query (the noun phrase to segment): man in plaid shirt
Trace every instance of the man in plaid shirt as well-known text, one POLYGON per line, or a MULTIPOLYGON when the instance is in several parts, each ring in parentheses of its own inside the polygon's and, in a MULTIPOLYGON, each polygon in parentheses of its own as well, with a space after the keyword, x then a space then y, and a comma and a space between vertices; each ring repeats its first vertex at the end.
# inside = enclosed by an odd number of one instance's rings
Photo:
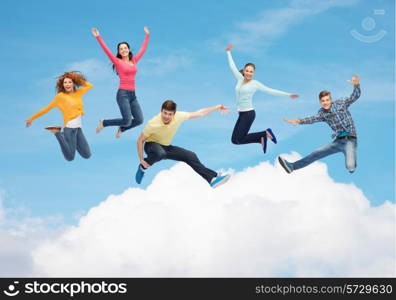
POLYGON ((320 92, 319 97, 321 108, 316 116, 301 119, 285 120, 287 122, 294 125, 299 124, 312 124, 318 122, 326 122, 334 132, 331 137, 336 139, 332 142, 318 149, 307 156, 293 163, 287 161, 283 158, 279 156, 278 161, 288 174, 295 170, 303 168, 317 160, 332 154, 343 152, 345 156, 345 161, 346 167, 351 174, 356 170, 356 160, 357 138, 354 123, 351 114, 347 108, 358 99, 361 94, 358 75, 354 75, 350 82, 354 85, 354 89, 350 97, 348 98, 332 101, 330 92, 326 91, 320 92))

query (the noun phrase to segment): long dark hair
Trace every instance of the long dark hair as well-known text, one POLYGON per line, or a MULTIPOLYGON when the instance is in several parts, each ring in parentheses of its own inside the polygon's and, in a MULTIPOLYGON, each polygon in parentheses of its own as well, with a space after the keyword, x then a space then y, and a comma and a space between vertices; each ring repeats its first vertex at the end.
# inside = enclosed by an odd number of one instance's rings
MULTIPOLYGON (((125 44, 126 44, 129 50, 129 59, 131 62, 133 55, 133 54, 130 48, 130 46, 127 41, 126 43, 125 41, 123 42, 118 43, 117 48, 117 53, 116 57, 120 59, 122 59, 122 57, 119 53, 119 49, 120 45, 125 44)), ((114 63, 112 66, 113 69, 117 74, 114 63)))
POLYGON ((251 66, 255 69, 254 70, 256 69, 255 65, 252 63, 246 63, 244 68, 238 71, 244 76, 244 72, 243 72, 246 67, 251 66))

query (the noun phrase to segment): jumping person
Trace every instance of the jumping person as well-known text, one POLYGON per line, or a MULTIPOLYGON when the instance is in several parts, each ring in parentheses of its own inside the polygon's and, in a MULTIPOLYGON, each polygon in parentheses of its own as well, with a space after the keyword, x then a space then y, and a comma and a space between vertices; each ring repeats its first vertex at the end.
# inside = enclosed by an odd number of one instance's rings
POLYGON ((254 143, 261 143, 264 153, 266 153, 267 145, 267 137, 271 139, 272 142, 277 143, 276 137, 270 127, 260 132, 249 133, 250 128, 255 118, 256 114, 252 104, 252 97, 257 90, 274 95, 281 96, 287 96, 293 98, 297 98, 298 94, 292 94, 270 88, 264 85, 258 81, 253 79, 255 69, 255 65, 252 63, 247 63, 243 70, 238 70, 231 55, 231 50, 234 45, 229 44, 226 49, 229 65, 237 81, 236 89, 237 107, 239 112, 239 116, 233 130, 231 141, 235 145, 254 143))
POLYGON ((195 153, 177 146, 171 145, 172 139, 179 127, 184 121, 195 118, 199 118, 207 115, 216 110, 223 112, 227 112, 228 108, 222 105, 215 106, 201 109, 195 112, 190 112, 176 111, 176 103, 171 100, 166 100, 162 105, 160 113, 151 119, 146 126, 137 141, 137 150, 140 162, 135 178, 137 183, 140 184, 147 169, 155 163, 164 159, 168 159, 185 162, 190 166, 214 188, 224 183, 229 179, 230 175, 221 175, 212 170, 205 167, 200 161, 195 153), (143 159, 143 144, 147 157, 143 159))
POLYGON ((82 157, 87 159, 92 155, 88 144, 82 130, 82 120, 81 116, 84 115, 82 97, 87 91, 93 87, 93 85, 85 80, 85 77, 77 72, 66 72, 58 78, 56 85, 57 94, 51 102, 44 108, 26 120, 26 127, 30 127, 33 120, 45 114, 53 108, 56 107, 62 112, 64 120, 64 125, 63 132, 61 131, 62 127, 60 126, 49 126, 44 128, 53 133, 59 142, 62 152, 66 160, 70 161, 74 160, 76 149, 82 157))
POLYGON ((361 93, 359 81, 359 76, 353 75, 351 82, 354 86, 351 96, 347 98, 337 100, 333 102, 329 91, 322 91, 318 94, 321 107, 317 115, 301 119, 285 120, 287 122, 294 125, 299 124, 312 124, 318 122, 326 122, 334 132, 331 137, 336 139, 332 142, 318 149, 307 156, 293 163, 287 161, 279 155, 278 160, 287 173, 303 168, 317 160, 342 151, 344 155, 346 167, 350 173, 354 172, 357 165, 356 161, 357 137, 354 122, 348 108, 352 104, 360 97, 361 93))
POLYGON ((143 116, 141 108, 137 100, 135 92, 135 78, 137 71, 137 64, 145 52, 149 41, 149 29, 144 27, 145 34, 145 39, 139 51, 136 55, 133 55, 129 45, 127 42, 120 42, 117 46, 117 54, 115 57, 107 47, 99 33, 98 29, 94 28, 91 30, 92 34, 96 37, 100 45, 113 64, 113 70, 115 70, 120 79, 119 89, 118 89, 116 98, 122 117, 123 118, 100 120, 96 130, 98 134, 104 127, 111 126, 119 126, 116 134, 116 138, 119 138, 124 131, 135 127, 143 123, 143 116))

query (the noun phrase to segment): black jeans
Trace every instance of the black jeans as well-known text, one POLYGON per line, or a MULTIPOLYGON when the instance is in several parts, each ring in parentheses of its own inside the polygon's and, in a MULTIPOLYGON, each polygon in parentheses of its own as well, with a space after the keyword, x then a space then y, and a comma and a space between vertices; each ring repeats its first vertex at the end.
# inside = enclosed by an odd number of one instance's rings
POLYGON ((267 132, 263 131, 254 133, 248 133, 253 122, 255 118, 255 111, 253 110, 243 112, 239 112, 239 116, 234 128, 231 139, 232 143, 237 145, 242 144, 257 143, 261 143, 261 138, 265 136, 267 132))
POLYGON ((164 159, 169 159, 184 162, 194 169, 197 173, 210 183, 213 178, 217 176, 217 173, 214 171, 205 167, 199 160, 197 156, 194 152, 184 149, 180 147, 170 145, 166 146, 153 142, 146 142, 144 146, 144 150, 148 156, 144 160, 151 165, 164 159))
POLYGON ((142 124, 143 122, 143 115, 142 111, 138 102, 134 91, 119 89, 117 93, 117 101, 122 117, 123 118, 111 119, 107 119, 103 121, 103 127, 112 126, 120 126, 121 131, 123 132, 127 130, 142 124))

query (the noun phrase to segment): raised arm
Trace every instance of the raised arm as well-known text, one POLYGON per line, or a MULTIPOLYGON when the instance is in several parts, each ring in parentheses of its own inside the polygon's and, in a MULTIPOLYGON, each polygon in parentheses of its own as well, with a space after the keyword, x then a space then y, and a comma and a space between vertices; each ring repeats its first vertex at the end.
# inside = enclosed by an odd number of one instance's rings
POLYGON ((102 48, 106 54, 109 58, 112 63, 115 64, 117 60, 117 57, 113 55, 111 51, 108 48, 101 37, 97 28, 92 28, 91 31, 94 36, 95 36, 99 43, 102 48))
POLYGON ((189 112, 189 119, 198 118, 203 117, 217 110, 219 110, 223 113, 227 112, 229 108, 223 105, 217 105, 211 107, 203 108, 194 112, 189 112))
POLYGON ((349 98, 347 98, 344 100, 346 105, 348 106, 354 103, 359 98, 361 94, 360 85, 360 79, 358 75, 353 75, 352 78, 353 79, 349 82, 352 83, 354 85, 354 89, 352 93, 349 98))
POLYGON ((26 120, 26 127, 30 127, 31 123, 36 119, 45 114, 53 108, 55 107, 57 97, 55 97, 48 105, 26 120))
POLYGON ((229 66, 234 75, 237 80, 243 80, 244 77, 243 76, 239 71, 236 66, 234 62, 231 54, 231 50, 233 46, 230 44, 229 44, 226 49, 227 57, 229 66))
POLYGON ((133 57, 134 62, 137 63, 146 51, 149 40, 149 31, 148 27, 144 27, 144 30, 146 34, 145 37, 144 41, 138 53, 135 55, 133 57))
POLYGON ((84 81, 82 87, 77 90, 77 92, 81 94, 82 95, 83 95, 89 90, 93 87, 93 84, 86 81, 84 81))

